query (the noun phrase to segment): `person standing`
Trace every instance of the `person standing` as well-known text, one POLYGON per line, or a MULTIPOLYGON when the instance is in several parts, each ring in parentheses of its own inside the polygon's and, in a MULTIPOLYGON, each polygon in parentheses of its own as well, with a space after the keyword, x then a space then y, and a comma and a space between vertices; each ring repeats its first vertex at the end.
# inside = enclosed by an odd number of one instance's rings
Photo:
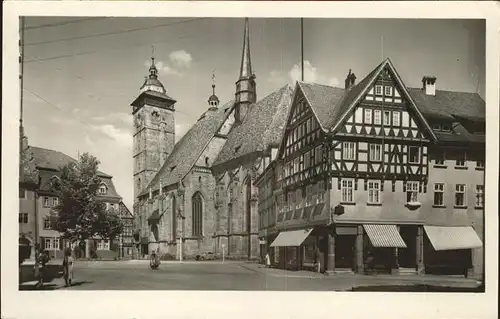
POLYGON ((265 258, 265 266, 266 268, 270 268, 271 265, 269 253, 266 253, 265 258))
POLYGON ((63 270, 65 283, 65 287, 71 286, 73 275, 74 260, 72 256, 71 248, 66 248, 64 257, 63 262, 63 270))
POLYGON ((40 252, 41 253, 37 256, 38 262, 38 282, 36 286, 37 288, 43 286, 43 281, 45 273, 46 267, 47 262, 48 264, 49 258, 47 249, 40 252))

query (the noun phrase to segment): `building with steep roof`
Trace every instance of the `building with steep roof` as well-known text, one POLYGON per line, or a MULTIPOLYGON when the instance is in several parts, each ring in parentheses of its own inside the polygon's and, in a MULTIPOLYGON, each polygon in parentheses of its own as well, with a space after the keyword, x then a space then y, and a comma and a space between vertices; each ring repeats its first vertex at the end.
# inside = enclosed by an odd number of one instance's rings
POLYGON ((264 253, 269 253, 274 264, 283 268, 317 268, 324 272, 352 271, 360 273, 372 272, 409 273, 438 273, 470 275, 480 278, 483 274, 485 124, 485 104, 478 94, 436 90, 436 77, 422 77, 423 88, 407 88, 390 59, 386 59, 356 85, 355 76, 350 70, 343 89, 312 83, 298 82, 295 87, 291 109, 287 118, 277 157, 256 180, 259 191, 259 235, 264 244, 264 253))
MULTIPOLYGON (((251 66, 249 24, 246 18, 244 32, 242 57, 234 100, 221 104, 215 92, 215 83, 211 84, 213 91, 208 100, 208 108, 191 128, 172 148, 161 167, 154 167, 146 163, 141 169, 152 171, 157 170, 140 190, 136 193, 134 207, 138 232, 137 238, 142 256, 154 250, 175 258, 194 258, 208 251, 231 258, 257 258, 259 250, 255 189, 251 183, 276 154, 282 128, 289 108, 292 91, 288 85, 259 100, 256 94, 256 80, 251 66)), ((151 145, 148 152, 153 155, 162 142, 146 140, 139 145, 141 139, 134 138, 134 148, 137 153, 144 144, 151 145)), ((142 112, 144 119, 159 106, 146 109, 134 102, 134 118, 142 112)), ((140 94, 151 94, 147 90, 140 94)), ((135 176, 139 172, 136 167, 135 176)))
MULTIPOLYGON (((53 179, 60 177, 60 168, 72 162, 77 162, 75 159, 59 151, 43 148, 28 145, 27 137, 22 134, 22 139, 19 193, 19 229, 20 237, 26 238, 32 247, 32 257, 34 257, 35 244, 38 243, 42 249, 48 250, 51 255, 59 258, 63 256, 63 250, 66 245, 58 231, 51 229, 51 214, 53 207, 57 205, 58 199, 51 186, 53 179)), ((108 208, 118 209, 118 205, 121 199, 115 188, 111 175, 97 171, 102 183, 98 190, 98 198, 106 204, 108 208)), ((96 239, 95 241, 86 241, 86 248, 91 248, 89 243, 96 244, 98 254, 109 256, 115 254, 110 251, 111 247, 109 240, 96 239)), ((87 249, 84 254, 89 257, 89 250, 87 249)))

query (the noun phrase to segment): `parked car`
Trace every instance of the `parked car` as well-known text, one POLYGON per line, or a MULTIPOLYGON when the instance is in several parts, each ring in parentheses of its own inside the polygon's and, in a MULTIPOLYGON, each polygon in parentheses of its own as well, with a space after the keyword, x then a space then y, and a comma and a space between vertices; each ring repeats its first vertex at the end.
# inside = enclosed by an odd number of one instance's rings
POLYGON ((203 260, 214 260, 216 259, 216 255, 212 252, 204 252, 199 254, 194 258, 198 261, 203 260))

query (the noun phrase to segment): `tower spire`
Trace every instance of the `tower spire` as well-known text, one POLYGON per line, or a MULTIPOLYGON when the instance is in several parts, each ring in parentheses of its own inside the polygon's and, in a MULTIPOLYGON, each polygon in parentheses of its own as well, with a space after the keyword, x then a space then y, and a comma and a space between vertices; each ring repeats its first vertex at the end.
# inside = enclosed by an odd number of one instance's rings
POLYGON ((151 65, 149 69, 150 72, 149 77, 153 79, 153 78, 156 79, 158 71, 155 65, 155 60, 154 51, 155 49, 153 45, 152 48, 151 65))
POLYGON ((245 17, 245 27, 244 32, 243 47, 241 64, 240 71, 240 79, 244 78, 248 78, 252 76, 253 74, 251 65, 250 52, 249 29, 249 19, 245 17))
POLYGON ((236 83, 235 104, 235 120, 236 124, 240 123, 247 112, 250 105, 256 102, 256 89, 255 76, 252 70, 250 53, 249 26, 249 19, 245 17, 245 23, 243 45, 239 79, 236 83))
POLYGON ((215 71, 214 69, 212 76, 212 83, 213 95, 215 95, 215 85, 216 87, 215 82, 215 71))
POLYGON ((219 99, 215 93, 215 86, 216 88, 215 81, 215 69, 212 74, 212 95, 208 98, 209 109, 217 109, 217 108, 219 104, 219 99))

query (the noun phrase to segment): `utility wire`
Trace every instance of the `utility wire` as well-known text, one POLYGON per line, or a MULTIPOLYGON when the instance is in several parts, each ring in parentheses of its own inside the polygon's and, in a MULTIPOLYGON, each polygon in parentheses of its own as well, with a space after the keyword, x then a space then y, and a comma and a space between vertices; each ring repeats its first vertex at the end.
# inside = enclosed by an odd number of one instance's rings
POLYGON ((84 18, 76 20, 64 21, 63 22, 47 24, 39 25, 24 27, 23 30, 30 30, 46 28, 53 27, 62 26, 70 24, 79 23, 89 21, 101 20, 105 19, 114 18, 112 17, 91 17, 87 18, 84 18))
POLYGON ((96 129, 89 124, 85 122, 79 118, 70 113, 66 110, 62 108, 56 104, 46 99, 40 95, 28 89, 24 88, 24 90, 41 100, 47 104, 61 111, 69 114, 75 119, 84 125, 92 129, 93 130, 97 131, 96 129))
POLYGON ((148 27, 139 28, 122 30, 102 33, 91 35, 75 37, 66 38, 54 40, 26 43, 25 46, 29 46, 62 42, 92 38, 105 36, 112 35, 121 34, 140 31, 149 30, 153 29, 166 27, 200 20, 209 19, 207 18, 194 18, 187 20, 179 21, 148 27))
MULTIPOLYGON (((179 40, 194 38, 202 36, 206 36, 207 34, 200 34, 194 35, 184 36, 176 38, 159 41, 157 41, 130 46, 130 45, 112 49, 100 50, 91 51, 78 53, 68 54, 56 56, 45 58, 26 60, 25 63, 41 62, 60 59, 65 58, 69 58, 79 56, 89 55, 113 51, 120 51, 124 49, 128 49, 134 47, 150 46, 151 44, 166 43, 170 43, 179 40)), ((213 34, 216 32, 212 32, 208 34, 213 34)))

